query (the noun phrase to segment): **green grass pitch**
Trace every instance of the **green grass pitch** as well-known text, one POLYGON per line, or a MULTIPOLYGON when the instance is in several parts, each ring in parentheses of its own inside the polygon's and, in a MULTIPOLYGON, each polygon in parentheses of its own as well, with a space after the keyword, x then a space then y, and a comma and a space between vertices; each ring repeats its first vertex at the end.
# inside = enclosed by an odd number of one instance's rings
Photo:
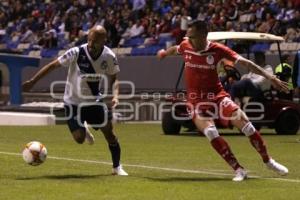
POLYGON ((227 165, 213 150, 205 137, 185 133, 178 136, 167 136, 162 134, 160 125, 146 124, 116 124, 115 129, 122 147, 122 163, 130 176, 126 177, 111 176, 111 161, 109 151, 101 133, 94 131, 96 142, 91 147, 87 144, 79 145, 73 141, 67 127, 63 125, 44 127, 0 127, 0 200, 88 200, 92 199, 123 200, 189 200, 196 199, 237 200, 300 199, 300 135, 288 136, 279 136, 272 134, 263 134, 272 156, 289 168, 290 174, 285 177, 281 177, 266 169, 259 156, 251 146, 246 137, 238 134, 228 134, 224 136, 231 146, 233 151, 243 166, 249 171, 250 179, 240 183, 232 182, 233 173, 227 165), (20 154, 25 144, 34 140, 40 141, 46 145, 48 152, 48 157, 45 163, 40 166, 34 167, 27 165, 23 160, 20 154))

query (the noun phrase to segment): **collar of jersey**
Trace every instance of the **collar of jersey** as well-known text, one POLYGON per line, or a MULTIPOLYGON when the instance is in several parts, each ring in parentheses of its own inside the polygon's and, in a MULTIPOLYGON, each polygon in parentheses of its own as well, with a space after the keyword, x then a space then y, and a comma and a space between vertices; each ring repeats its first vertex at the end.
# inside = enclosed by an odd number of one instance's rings
POLYGON ((210 46, 211 42, 207 40, 207 44, 204 50, 198 51, 199 54, 200 52, 200 54, 205 52, 208 51, 208 50, 210 46))
POLYGON ((99 58, 93 59, 89 52, 87 48, 87 43, 84 47, 84 51, 85 51, 90 60, 90 61, 94 62, 98 60, 101 56, 103 54, 104 50, 105 47, 103 46, 101 54, 97 57, 99 58))

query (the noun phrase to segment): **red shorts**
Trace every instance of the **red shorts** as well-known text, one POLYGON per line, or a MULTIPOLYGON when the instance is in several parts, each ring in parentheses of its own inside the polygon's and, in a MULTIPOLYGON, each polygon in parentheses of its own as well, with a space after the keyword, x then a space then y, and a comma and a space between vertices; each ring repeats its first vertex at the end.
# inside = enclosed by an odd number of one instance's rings
POLYGON ((231 119, 232 113, 236 111, 240 107, 233 101, 232 101, 230 97, 226 96, 217 96, 214 101, 209 101, 194 103, 196 102, 190 103, 188 103, 187 106, 188 110, 191 115, 192 119, 195 119, 196 116, 199 115, 203 117, 213 118, 216 123, 226 127, 228 126, 231 119))

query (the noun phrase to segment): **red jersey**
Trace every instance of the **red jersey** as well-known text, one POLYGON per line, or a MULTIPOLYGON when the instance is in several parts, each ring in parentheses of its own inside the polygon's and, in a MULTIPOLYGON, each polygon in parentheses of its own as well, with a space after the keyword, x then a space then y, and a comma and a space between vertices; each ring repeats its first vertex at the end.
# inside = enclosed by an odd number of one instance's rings
POLYGON ((219 43, 213 42, 208 42, 207 48, 205 50, 198 52, 195 51, 191 44, 188 40, 184 40, 178 47, 178 53, 182 55, 184 59, 185 63, 185 82, 187 90, 188 100, 192 104, 200 102, 207 102, 205 101, 214 102, 218 100, 218 99, 226 96, 230 97, 228 93, 225 92, 219 79, 217 72, 217 67, 220 61, 225 58, 231 61, 236 62, 239 57, 239 55, 235 52, 229 48, 219 43))

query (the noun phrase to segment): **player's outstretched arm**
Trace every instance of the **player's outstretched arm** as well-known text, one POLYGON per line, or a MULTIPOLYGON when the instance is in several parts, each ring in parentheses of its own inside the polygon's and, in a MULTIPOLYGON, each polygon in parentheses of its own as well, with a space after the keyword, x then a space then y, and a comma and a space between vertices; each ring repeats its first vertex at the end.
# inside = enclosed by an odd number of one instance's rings
POLYGON ((60 67, 61 66, 58 60, 57 59, 46 65, 41 69, 29 80, 25 81, 22 85, 23 92, 24 91, 29 91, 35 84, 38 81, 53 70, 60 67))
POLYGON ((177 54, 177 48, 179 47, 175 46, 173 46, 167 49, 168 50, 162 49, 157 52, 157 58, 160 60, 166 57, 166 56, 175 55, 177 54))
POLYGON ((259 75, 263 76, 269 80, 270 80, 272 85, 278 90, 287 93, 289 93, 288 83, 285 82, 280 80, 274 75, 269 73, 261 67, 256 64, 253 62, 245 58, 241 57, 240 58, 238 61, 239 64, 246 67, 251 71, 259 75))

